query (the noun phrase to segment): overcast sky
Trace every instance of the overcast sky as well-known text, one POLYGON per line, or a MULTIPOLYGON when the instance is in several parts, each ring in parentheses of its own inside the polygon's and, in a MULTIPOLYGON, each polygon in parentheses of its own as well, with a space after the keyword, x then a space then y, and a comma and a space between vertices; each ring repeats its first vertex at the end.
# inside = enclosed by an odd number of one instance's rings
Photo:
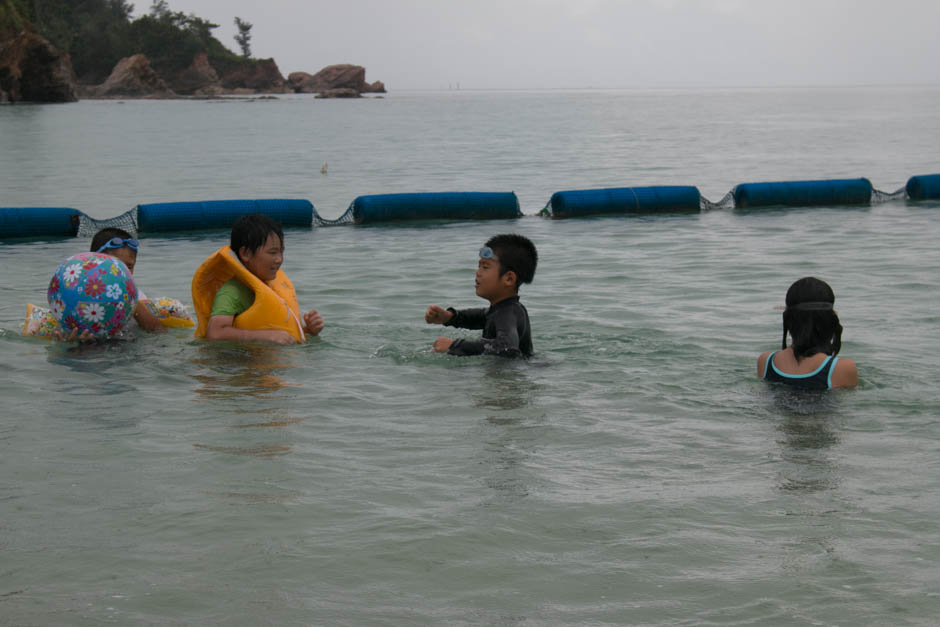
MULTIPOLYGON (((274 58, 285 78, 292 71, 314 72, 329 64, 352 63, 366 67, 368 81, 381 80, 391 89, 444 89, 459 83, 462 89, 513 88, 620 88, 637 87, 940 84, 940 0, 332 0, 168 0, 171 10, 192 13, 221 25, 213 34, 234 51, 235 15, 252 23, 252 56, 274 58)), ((137 16, 149 10, 149 1, 137 1, 137 16)))

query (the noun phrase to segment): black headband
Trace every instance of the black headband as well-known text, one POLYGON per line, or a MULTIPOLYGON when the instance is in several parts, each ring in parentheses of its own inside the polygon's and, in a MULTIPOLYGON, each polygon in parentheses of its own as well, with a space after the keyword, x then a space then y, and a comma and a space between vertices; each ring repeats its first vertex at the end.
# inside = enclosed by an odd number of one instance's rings
POLYGON ((833 309, 833 303, 829 302, 804 302, 787 307, 787 310, 808 311, 829 311, 833 309))

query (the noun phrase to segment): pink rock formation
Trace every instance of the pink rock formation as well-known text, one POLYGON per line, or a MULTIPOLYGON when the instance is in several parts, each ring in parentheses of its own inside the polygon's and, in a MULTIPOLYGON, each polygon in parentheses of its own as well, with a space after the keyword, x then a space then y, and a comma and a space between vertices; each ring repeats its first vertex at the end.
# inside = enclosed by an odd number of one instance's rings
POLYGON ((117 64, 108 78, 103 84, 89 89, 89 97, 107 98, 114 97, 127 97, 168 98, 176 95, 154 71, 145 55, 137 54, 132 56, 121 59, 117 64))
POLYGON ((288 85, 297 93, 319 93, 331 90, 346 89, 354 90, 358 93, 385 93, 385 86, 380 80, 368 85, 365 80, 365 67, 349 64, 339 64, 325 67, 314 75, 303 72, 294 72, 288 75, 288 85))
POLYGON ((215 67, 220 74, 222 87, 227 91, 241 93, 286 93, 290 91, 274 59, 263 59, 230 64, 223 67, 215 67))
POLYGON ((177 94, 210 95, 217 95, 223 91, 218 73, 211 65, 206 52, 200 52, 195 55, 190 66, 169 82, 172 88, 177 94))

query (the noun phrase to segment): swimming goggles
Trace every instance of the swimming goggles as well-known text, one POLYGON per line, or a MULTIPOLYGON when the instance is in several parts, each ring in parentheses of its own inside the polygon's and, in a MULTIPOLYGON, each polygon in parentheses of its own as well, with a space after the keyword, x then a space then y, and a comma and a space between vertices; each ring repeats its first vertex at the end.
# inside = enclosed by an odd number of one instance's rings
POLYGON ((118 249, 126 245, 128 247, 135 252, 138 250, 139 244, 138 239, 131 238, 123 239, 119 237, 114 237, 107 242, 95 252, 100 253, 107 249, 118 249))
POLYGON ((487 246, 483 246, 479 251, 479 255, 481 259, 491 260, 500 264, 501 271, 515 271, 512 267, 500 260, 493 250, 493 249, 487 246))

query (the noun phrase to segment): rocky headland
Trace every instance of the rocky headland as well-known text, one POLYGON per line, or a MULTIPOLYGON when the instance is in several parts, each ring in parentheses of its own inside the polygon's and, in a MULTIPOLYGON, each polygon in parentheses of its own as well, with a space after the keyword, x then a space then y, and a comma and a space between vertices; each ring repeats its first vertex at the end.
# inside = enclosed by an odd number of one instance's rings
POLYGON ((330 65, 313 74, 293 71, 285 80, 274 59, 250 59, 230 54, 213 58, 204 51, 197 52, 187 67, 181 70, 159 72, 145 54, 136 54, 120 59, 104 82, 90 85, 80 83, 72 67, 70 55, 59 50, 38 32, 27 26, 15 34, 0 31, 0 103, 31 102, 70 102, 78 99, 139 98, 154 99, 242 95, 300 93, 314 93, 327 98, 352 98, 367 94, 387 92, 382 81, 366 83, 364 67, 350 64, 330 65))

